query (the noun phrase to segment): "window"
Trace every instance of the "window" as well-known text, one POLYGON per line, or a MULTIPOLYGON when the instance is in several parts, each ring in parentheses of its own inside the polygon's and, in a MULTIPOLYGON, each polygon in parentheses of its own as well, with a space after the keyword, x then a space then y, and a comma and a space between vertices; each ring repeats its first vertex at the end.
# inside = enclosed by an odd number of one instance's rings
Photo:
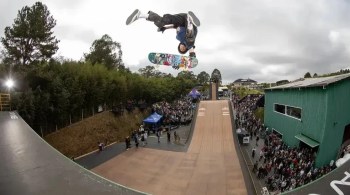
POLYGON ((274 106, 274 110, 277 112, 284 114, 285 114, 285 105, 275 104, 274 106))
POLYGON ((272 129, 272 133, 275 134, 278 138, 282 139, 283 134, 282 134, 274 129, 273 127, 272 129))
POLYGON ((301 110, 303 109, 295 107, 291 106, 288 106, 280 104, 274 104, 274 111, 280 113, 297 119, 301 119, 301 110))
POLYGON ((301 119, 301 109, 299 108, 288 106, 287 107, 287 112, 286 114, 293 117, 298 118, 296 119, 301 119))

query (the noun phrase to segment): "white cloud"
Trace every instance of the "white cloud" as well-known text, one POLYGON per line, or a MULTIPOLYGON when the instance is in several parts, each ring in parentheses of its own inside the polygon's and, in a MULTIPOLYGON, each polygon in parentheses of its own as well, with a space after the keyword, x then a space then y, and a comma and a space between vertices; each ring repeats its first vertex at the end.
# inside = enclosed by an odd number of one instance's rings
MULTIPOLYGON (((193 70, 196 75, 203 70, 210 74, 215 67, 220 70, 225 83, 241 78, 251 78, 259 82, 274 81, 285 79, 292 80, 301 77, 307 72, 320 74, 338 70, 349 66, 350 22, 350 6, 348 1, 306 0, 302 1, 288 0, 283 1, 271 0, 220 0, 216 1, 208 0, 171 0, 167 1, 157 0, 129 0, 122 3, 118 1, 110 0, 97 1, 89 0, 67 1, 43 0, 56 20, 55 35, 60 41, 58 55, 77 60, 81 59, 84 53, 88 52, 92 42, 106 34, 110 35, 114 41, 120 42, 123 50, 123 59, 127 67, 135 71, 150 64, 147 59, 148 52, 158 52, 177 53, 177 43, 174 30, 169 30, 162 33, 156 32, 156 26, 148 21, 140 20, 128 26, 125 25, 125 20, 132 11, 137 8, 144 12, 151 10, 161 15, 167 13, 174 14, 191 10, 200 18, 201 22, 196 43, 196 51, 200 64, 193 70)), ((12 25, 19 9, 26 5, 32 6, 35 0, 2 0, 0 4, 0 29, 12 25)), ((162 66, 158 70, 177 75, 178 71, 162 66)), ((0 36, 4 36, 2 31, 0 36)))
POLYGON ((337 43, 339 39, 339 32, 331 30, 329 34, 329 38, 332 43, 337 43))

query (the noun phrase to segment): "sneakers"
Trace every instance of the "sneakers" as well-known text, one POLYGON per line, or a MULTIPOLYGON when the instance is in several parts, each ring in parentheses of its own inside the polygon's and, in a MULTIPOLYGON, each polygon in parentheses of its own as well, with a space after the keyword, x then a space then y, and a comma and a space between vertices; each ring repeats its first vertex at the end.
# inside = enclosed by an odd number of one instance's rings
POLYGON ((137 8, 127 19, 126 21, 126 25, 128 25, 132 23, 133 22, 138 19, 141 13, 137 8))
POLYGON ((189 21, 194 25, 197 27, 201 26, 200 25, 200 21, 199 20, 192 11, 189 11, 187 15, 188 19, 188 21, 189 21))

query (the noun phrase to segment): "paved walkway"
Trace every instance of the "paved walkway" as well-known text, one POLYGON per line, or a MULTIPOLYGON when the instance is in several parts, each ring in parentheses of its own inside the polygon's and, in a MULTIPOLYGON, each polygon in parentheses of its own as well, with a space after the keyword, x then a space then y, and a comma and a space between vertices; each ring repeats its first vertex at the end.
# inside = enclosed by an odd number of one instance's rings
POLYGON ((129 187, 154 194, 248 194, 242 168, 234 146, 235 142, 232 132, 232 126, 228 101, 202 101, 199 106, 192 138, 190 144, 178 145, 166 142, 166 134, 158 146, 163 146, 167 148, 180 147, 179 151, 173 151, 157 150, 150 148, 155 143, 151 141, 152 137, 149 138, 149 146, 145 147, 133 148, 120 154, 113 158, 92 169, 92 171, 108 179, 129 187))
MULTIPOLYGON (((254 163, 259 160, 259 154, 264 145, 264 139, 260 137, 260 138, 257 145, 256 142, 256 138, 254 135, 252 139, 251 139, 249 144, 242 144, 238 143, 238 146, 244 161, 244 163, 247 168, 247 173, 248 173, 254 189, 257 195, 261 195, 262 193, 262 188, 266 186, 265 184, 265 180, 263 179, 258 179, 256 174, 252 172, 254 164, 254 163), (252 150, 254 146, 256 150, 254 159, 252 156, 252 150)), ((234 108, 232 108, 233 112, 233 116, 235 116, 235 112, 234 108)), ((260 161, 259 166, 263 162, 263 161, 264 160, 260 161)), ((237 126, 236 129, 238 128, 237 126)))
MULTIPOLYGON (((249 144, 239 145, 241 151, 246 165, 248 168, 250 178, 253 184, 257 195, 258 195, 262 194, 261 189, 266 186, 265 181, 265 179, 258 179, 256 174, 252 172, 254 163, 259 160, 259 154, 264 144, 264 139, 259 139, 258 146, 256 146, 256 143, 255 138, 257 137, 254 137, 252 141, 251 139, 249 144), (256 150, 255 155, 254 159, 252 156, 252 150, 255 145, 256 150)), ((260 166, 263 161, 262 159, 259 163, 260 166)))
MULTIPOLYGON (((179 152, 186 152, 190 142, 191 136, 191 132, 192 124, 184 126, 180 126, 179 128, 171 130, 171 142, 167 142, 167 135, 165 131, 160 138, 160 143, 158 143, 158 140, 155 134, 150 134, 147 140, 148 144, 143 147, 139 145, 140 148, 150 148, 154 149, 170 151, 179 152), (175 143, 173 134, 175 130, 180 138, 180 143, 175 143)), ((105 148, 102 152, 95 151, 89 154, 76 159, 75 161, 79 164, 88 169, 92 169, 97 166, 105 162, 126 151, 125 141, 121 143, 114 143, 105 148)), ((131 145, 133 149, 136 146, 132 140, 131 145)))

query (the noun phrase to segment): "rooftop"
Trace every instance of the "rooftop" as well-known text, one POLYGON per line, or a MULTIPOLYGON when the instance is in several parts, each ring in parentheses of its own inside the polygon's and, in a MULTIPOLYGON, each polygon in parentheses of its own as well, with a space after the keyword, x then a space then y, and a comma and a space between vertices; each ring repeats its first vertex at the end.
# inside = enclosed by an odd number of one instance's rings
POLYGON ((256 83, 257 82, 253 80, 248 78, 249 79, 238 79, 233 82, 236 83, 241 82, 239 83, 243 82, 247 82, 251 83, 252 82, 256 83))
POLYGON ((296 88, 302 88, 315 87, 326 86, 333 83, 349 78, 350 78, 350 73, 346 74, 345 74, 327 77, 311 78, 300 79, 296 81, 288 83, 288 84, 277 86, 269 88, 267 89, 277 89, 296 88))

